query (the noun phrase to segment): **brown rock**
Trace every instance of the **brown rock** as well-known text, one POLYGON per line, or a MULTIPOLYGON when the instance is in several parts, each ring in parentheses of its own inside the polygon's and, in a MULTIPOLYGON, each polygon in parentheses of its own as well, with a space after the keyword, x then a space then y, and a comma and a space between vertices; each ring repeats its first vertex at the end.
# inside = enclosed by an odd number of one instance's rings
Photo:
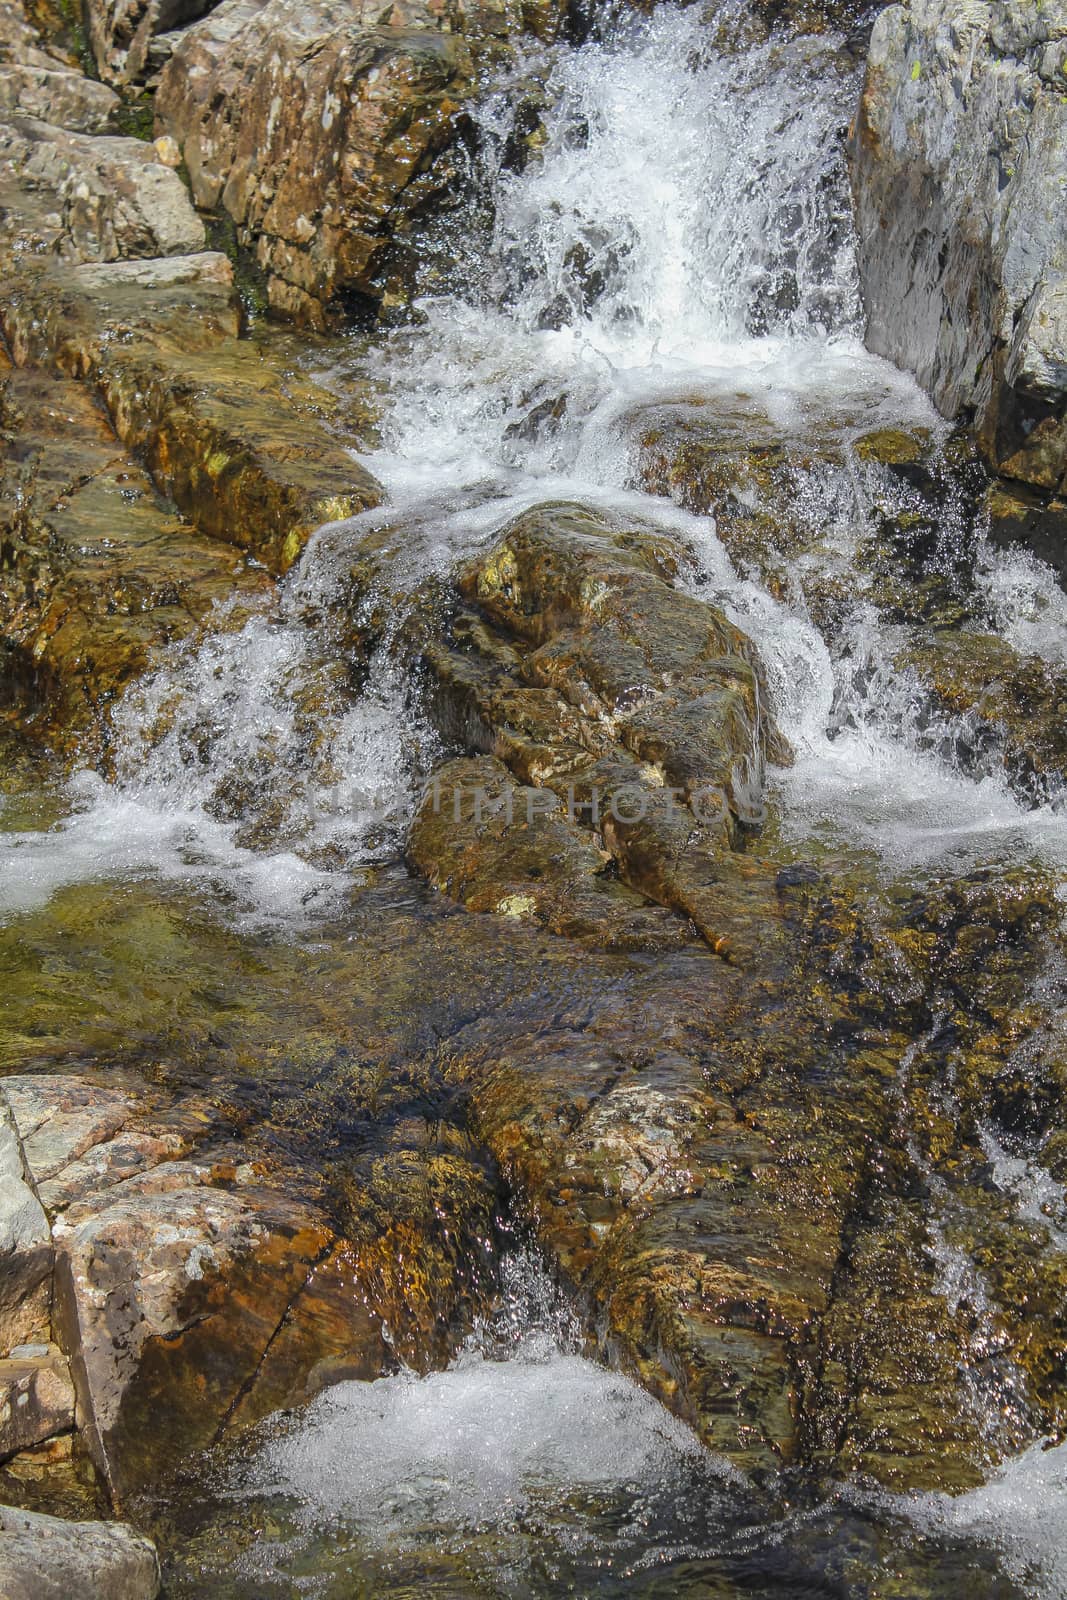
MULTIPOLYGON (((707 939, 727 954, 716 923, 715 896, 720 862, 761 819, 764 743, 776 739, 762 712, 758 665, 752 644, 714 608, 683 593, 670 581, 685 553, 662 535, 610 527, 580 506, 545 506, 524 514, 505 529, 500 542, 461 577, 460 588, 471 608, 453 619, 454 647, 430 646, 423 655, 436 683, 434 711, 445 734, 504 760, 521 783, 549 789, 565 802, 569 834, 576 817, 632 890, 693 920, 707 939)), ((501 871, 489 861, 510 849, 515 879, 505 899, 525 895, 547 911, 554 891, 571 894, 566 867, 558 884, 519 888, 517 869, 526 856, 520 822, 491 846, 484 827, 469 861, 488 873, 483 893, 469 884, 460 895, 467 904, 486 903, 500 893, 501 871)), ((421 859, 434 854, 419 834, 414 845, 421 859)), ((544 840, 537 840, 534 855, 551 856, 544 840)), ((546 818, 541 829, 557 829, 560 823, 546 818)))
MULTIPOLYGON (((314 386, 304 381, 302 402, 293 403, 284 352, 272 360, 271 347, 235 339, 237 320, 230 270, 224 258, 210 255, 157 264, 131 262, 74 269, 26 270, 0 316, 17 362, 92 380, 102 393, 119 438, 144 456, 156 484, 200 531, 248 550, 275 572, 285 572, 317 526, 377 504, 382 490, 315 414, 308 397, 314 386)), ((320 390, 325 415, 332 408, 320 390)))
POLYGON ((271 307, 317 328, 342 313, 346 295, 381 295, 375 276, 378 259, 396 230, 448 181, 434 174, 434 160, 456 137, 463 100, 472 88, 472 51, 523 27, 523 12, 510 0, 438 6, 403 0, 384 12, 342 0, 318 0, 295 11, 282 0, 226 0, 211 15, 188 30, 163 70, 156 105, 158 130, 173 136, 182 151, 198 206, 228 211, 267 277, 271 307))
POLYGON ((67 1361, 54 1345, 24 1345, 15 1347, 8 1358, 0 1360, 0 1457, 5 1457, 39 1444, 74 1427, 75 1396, 67 1361))
POLYGON ((213 1184, 210 1168, 176 1160, 70 1206, 55 1225, 57 1334, 70 1352, 80 1411, 96 1463, 116 1497, 144 1484, 182 1454, 212 1442, 254 1382, 262 1360, 298 1295, 307 1290, 314 1269, 329 1257, 333 1237, 323 1217, 309 1206, 244 1182, 225 1189, 213 1184))
POLYGON ((89 0, 84 9, 90 46, 101 78, 105 84, 120 86, 142 80, 146 74, 153 42, 157 35, 189 24, 211 9, 216 0, 89 0))
POLYGON ((106 743, 108 709, 118 695, 174 642, 192 634, 216 602, 242 598, 246 609, 270 588, 265 575, 244 570, 231 546, 202 539, 164 503, 142 467, 120 446, 98 401, 87 386, 18 369, 7 376, 0 436, 0 643, 5 655, 7 692, 36 734, 64 744, 80 734, 98 747, 106 743))

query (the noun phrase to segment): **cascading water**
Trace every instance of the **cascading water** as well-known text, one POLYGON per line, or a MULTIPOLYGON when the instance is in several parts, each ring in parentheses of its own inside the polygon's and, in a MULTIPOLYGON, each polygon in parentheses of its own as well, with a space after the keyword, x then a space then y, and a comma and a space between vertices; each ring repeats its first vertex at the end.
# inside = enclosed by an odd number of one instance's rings
MULTIPOLYGON (((0 913, 21 913, 71 881, 150 872, 220 886, 228 910, 267 923, 327 915, 366 864, 396 855, 420 776, 439 752, 395 649, 412 590, 447 576, 518 511, 547 500, 580 499, 623 523, 668 529, 692 552, 685 584, 722 607, 759 645, 776 716, 796 760, 771 776, 786 838, 824 836, 876 855, 894 875, 954 856, 969 863, 1033 857, 1067 865, 1065 796, 1047 792, 1029 806, 1011 791, 997 747, 966 718, 935 707, 916 674, 897 663, 905 627, 882 614, 858 560, 875 507, 908 494, 850 451, 850 441, 879 427, 947 431, 909 379, 863 350, 843 140, 857 90, 857 67, 835 36, 744 43, 744 11, 724 7, 714 29, 695 11, 662 10, 619 26, 610 41, 535 55, 484 99, 478 162, 492 235, 464 246, 468 282, 417 304, 417 321, 369 347, 362 338, 318 358, 320 381, 372 381, 383 395, 380 447, 365 460, 389 491, 387 508, 319 530, 273 606, 181 653, 128 697, 117 720, 113 778, 82 772, 69 788, 70 814, 50 831, 0 833, 0 913), (791 511, 819 548, 820 573, 845 597, 831 637, 798 586, 779 592, 732 563, 712 521, 645 490, 635 417, 666 405, 688 405, 769 428, 784 442, 832 439, 836 450, 796 469, 791 511), (514 168, 513 112, 535 83, 541 129, 521 171, 514 168), (353 552, 376 539, 375 584, 351 608, 353 552), (366 671, 350 675, 348 639, 365 623, 374 640, 366 671)), ((723 1556, 722 1583, 749 1579, 772 1547, 766 1592, 778 1592, 783 1546, 820 1545, 825 1509, 744 1539, 751 1505, 694 1443, 647 1395, 584 1361, 554 1304, 501 1359, 485 1330, 449 1371, 423 1383, 407 1373, 321 1398, 308 1422, 280 1430, 235 1495, 274 1492, 297 1503, 292 1539, 326 1527, 402 1549, 475 1538, 504 1595, 539 1593, 515 1544, 550 1527, 558 1559, 580 1586, 601 1561, 617 1564, 619 1594, 646 1593, 633 1576, 653 1546, 723 1556), (664 1483, 698 1516, 665 1505, 664 1483), (356 1458, 377 1467, 354 1486, 356 1458)), ((1067 599, 1040 562, 994 551, 946 500, 939 528, 946 570, 967 546, 970 621, 1020 650, 1067 662, 1067 599)), ((999 1540, 1028 1485, 1041 1505, 1062 1509, 1062 1454, 1034 1448, 987 1488, 952 1503, 928 1495, 904 1508, 931 1537, 955 1530, 999 1540)), ((1062 1245, 1062 1198, 1034 1152, 982 1130, 993 1183, 1053 1222, 1053 1247, 1062 1245)), ((1044 1527, 1010 1569, 1051 1595, 1065 1595, 1063 1550, 1044 1527)), ((935 1219, 929 1236, 945 1296, 984 1292, 935 1219)), ((830 1591, 803 1587, 812 1568, 798 1555, 797 1593, 830 1591)))
MULTIPOLYGON (((893 666, 894 631, 861 602, 832 650, 801 604, 778 600, 734 570, 708 517, 694 517, 640 490, 631 418, 641 407, 673 400, 749 408, 787 439, 891 425, 940 426, 911 382, 863 350, 842 137, 856 94, 856 67, 833 36, 742 44, 743 11, 725 9, 716 34, 696 13, 664 10, 619 30, 612 41, 537 60, 487 98, 482 121, 482 181, 491 199, 494 229, 466 290, 420 302, 420 324, 357 359, 386 396, 381 449, 367 460, 390 491, 389 520, 405 528, 382 582, 396 592, 428 572, 444 574, 518 510, 547 498, 583 498, 622 518, 668 527, 693 550, 695 589, 723 606, 759 643, 779 720, 798 757, 777 783, 790 830, 828 829, 906 866, 946 851, 1018 848, 1067 858, 1067 830, 1051 805, 1027 811, 1011 795, 997 762, 963 762, 973 730, 933 710, 913 678, 893 666), (521 173, 506 169, 511 107, 532 73, 545 72, 542 142, 521 173)), ((362 694, 339 680, 328 615, 351 548, 383 518, 376 512, 317 536, 274 612, 215 638, 156 677, 122 716, 115 783, 85 775, 74 784, 75 815, 47 840, 45 864, 40 836, 6 835, 3 908, 17 911, 62 882, 140 868, 216 879, 239 907, 268 918, 331 905, 352 870, 394 844, 429 735, 412 725, 412 701, 384 649, 362 694)), ((1063 651, 1067 604, 1040 564, 984 551, 978 579, 992 624, 1014 643, 1063 651)), ((797 481, 797 503, 846 573, 869 515, 871 490, 851 464, 797 481)))

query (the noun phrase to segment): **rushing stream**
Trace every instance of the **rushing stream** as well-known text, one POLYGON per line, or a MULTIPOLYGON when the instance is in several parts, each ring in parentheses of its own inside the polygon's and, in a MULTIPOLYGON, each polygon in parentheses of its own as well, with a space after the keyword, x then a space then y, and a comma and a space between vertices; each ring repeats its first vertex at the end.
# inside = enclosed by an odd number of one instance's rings
MULTIPOLYGON (((834 35, 742 45, 743 12, 724 8, 717 33, 694 11, 659 10, 581 48, 540 49, 485 95, 471 177, 478 203, 439 222, 438 254, 462 259, 462 281, 424 294, 414 325, 339 342, 316 370, 340 394, 369 381, 383 398, 377 445, 364 459, 389 492, 385 508, 320 530, 272 609, 179 655, 124 702, 112 778, 82 772, 54 803, 63 815, 45 831, 14 810, 0 841, 0 912, 28 915, 73 884, 155 877, 214 889, 240 928, 280 933, 333 916, 374 865, 396 861, 419 784, 441 751, 393 645, 415 587, 446 577, 518 511, 548 500, 577 499, 629 524, 669 530, 692 554, 684 584, 721 607, 759 644, 775 715, 795 758, 770 778, 784 848, 847 847, 877 860, 886 877, 1018 860, 1061 877, 1067 866, 1067 795, 1012 788, 998 746, 941 706, 897 660, 905 629, 879 606, 858 560, 876 498, 908 493, 851 452, 851 441, 877 428, 924 429, 942 446, 949 431, 911 380, 864 350, 843 139, 857 94, 857 61, 834 35), (791 513, 813 537, 808 576, 845 596, 829 629, 810 603, 811 585, 772 589, 728 554, 713 521, 648 490, 638 439, 641 415, 666 406, 701 406, 798 444, 791 513), (358 685, 333 668, 354 548, 375 537, 379 562, 367 611, 394 612, 358 685), (536 91, 543 104, 537 148, 514 160, 514 111, 536 91)), ((481 1326, 446 1372, 331 1388, 302 1416, 272 1424, 216 1476, 222 1534, 186 1498, 173 1514, 186 1545, 175 1594, 703 1595, 908 1595, 921 1574, 924 1594, 1067 1596, 1067 1450, 1034 1443, 981 1488, 958 1497, 841 1494, 786 1510, 707 1455, 656 1400, 592 1362, 531 1257, 515 1257, 496 1322, 481 1326), (852 1586, 862 1564, 886 1575, 881 1589, 852 1586)), ((1067 597, 1037 560, 996 550, 947 496, 937 550, 974 626, 1051 660, 1067 661, 1067 597)), ((1034 1220, 1052 1219, 1052 1248, 1067 1241, 1063 1193, 1031 1147, 983 1130, 992 1182, 1034 1220)), ((946 1297, 985 1293, 953 1248, 950 1201, 929 1227, 946 1297)), ((1051 972, 1047 1008, 1060 1014, 1066 996, 1051 972)))
MULTIPOLYGON (((435 747, 383 647, 355 704, 331 671, 330 603, 343 595, 347 553, 379 525, 393 531, 380 584, 400 595, 428 573, 446 574, 521 508, 570 497, 675 534, 693 551, 691 581, 758 641, 780 722, 798 758, 776 781, 791 830, 827 829, 903 865, 945 853, 1036 852, 1063 863, 1067 836, 1055 797, 1028 808, 1010 793, 997 760, 963 762, 971 730, 951 727, 893 662, 894 631, 861 594, 835 644, 828 644, 801 599, 775 598, 734 569, 709 520, 641 492, 632 426, 643 408, 676 401, 721 406, 800 441, 894 425, 944 429, 913 382, 863 349, 842 138, 856 97, 857 67, 835 37, 778 41, 741 51, 725 12, 720 53, 696 13, 664 10, 610 42, 533 60, 485 102, 478 180, 494 220, 481 243, 466 214, 444 224, 445 242, 472 255, 467 289, 422 301, 419 326, 357 349, 325 375, 339 386, 370 376, 385 397, 380 446, 366 461, 389 490, 388 508, 319 533, 273 614, 212 640, 127 702, 114 784, 87 774, 73 786, 74 814, 57 835, 8 837, 0 908, 22 909, 65 882, 142 870, 217 879, 247 911, 269 920, 333 903, 338 877, 394 848, 417 778, 435 747), (534 81, 545 83, 544 144, 521 174, 504 164, 514 106, 534 81), (268 818, 251 850, 227 790, 268 818)), ((978 612, 1009 641, 1060 660, 1067 655, 1067 598, 1040 562, 980 545, 969 574, 978 612)), ((848 576, 875 487, 859 462, 814 465, 794 486, 800 516, 819 533, 828 565, 848 576)), ((946 539, 968 537, 946 506, 946 539)))

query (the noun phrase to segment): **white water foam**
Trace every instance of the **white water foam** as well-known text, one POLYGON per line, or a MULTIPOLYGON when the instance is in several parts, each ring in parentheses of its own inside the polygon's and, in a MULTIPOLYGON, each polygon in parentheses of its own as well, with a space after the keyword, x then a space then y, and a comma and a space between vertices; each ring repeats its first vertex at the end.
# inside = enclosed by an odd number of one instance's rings
MULTIPOLYGON (((297 1556, 303 1540, 323 1529, 358 1538, 364 1550, 401 1550, 443 1540, 460 1549, 471 1535, 505 1536, 527 1531, 531 1513, 575 1549, 606 1535, 576 1509, 584 1503, 669 1495, 673 1483, 702 1474, 721 1488, 743 1482, 733 1470, 708 1454, 688 1429, 642 1388, 580 1355, 577 1325, 532 1254, 520 1253, 504 1262, 504 1295, 499 1313, 475 1331, 449 1369, 420 1377, 409 1371, 370 1382, 344 1382, 331 1387, 294 1418, 261 1429, 261 1441, 223 1492, 238 1499, 276 1497, 296 1508, 297 1533, 286 1556, 273 1547, 263 1559, 273 1573, 297 1556)), ((244 1561, 250 1573, 261 1558, 254 1550, 244 1561)), ((613 1537, 626 1538, 616 1517, 613 1537)))
POLYGON ((1067 1600, 1067 1444, 1052 1448, 1039 1442, 1005 1464, 983 1486, 956 1496, 931 1493, 878 1501, 883 1509, 898 1513, 903 1510, 922 1533, 936 1537, 953 1536, 978 1540, 996 1550, 1001 1568, 1034 1600, 1067 1600))

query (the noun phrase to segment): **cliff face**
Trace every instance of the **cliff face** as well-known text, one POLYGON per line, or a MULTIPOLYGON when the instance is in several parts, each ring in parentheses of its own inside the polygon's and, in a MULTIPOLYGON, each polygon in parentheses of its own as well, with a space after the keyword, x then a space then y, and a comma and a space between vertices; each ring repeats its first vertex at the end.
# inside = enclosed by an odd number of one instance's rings
POLYGON ((868 347, 914 373, 946 416, 972 416, 986 454, 1001 473, 1039 492, 1062 494, 1067 480, 1067 204, 1067 5, 1058 0, 1026 5, 1016 0, 917 0, 882 12, 873 31, 861 103, 853 134, 853 174, 868 347))

